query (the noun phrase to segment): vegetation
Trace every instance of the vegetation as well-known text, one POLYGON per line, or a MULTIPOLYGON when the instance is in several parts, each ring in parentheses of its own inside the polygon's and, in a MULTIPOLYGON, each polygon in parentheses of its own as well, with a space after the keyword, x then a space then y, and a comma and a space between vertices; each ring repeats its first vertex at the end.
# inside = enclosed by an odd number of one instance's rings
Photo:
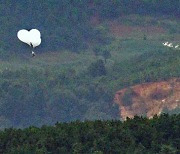
MULTIPOLYGON (((32 125, 40 127, 44 124, 49 125, 54 125, 57 121, 64 122, 68 122, 78 120, 95 120, 120 119, 118 106, 113 103, 114 93, 122 88, 141 83, 162 80, 180 76, 180 54, 178 51, 167 49, 162 46, 162 41, 172 40, 176 44, 179 40, 179 21, 176 17, 179 13, 179 1, 174 0, 158 1, 150 0, 134 1, 121 0, 117 1, 103 0, 76 1, 64 0, 33 0, 35 1, 5 0, 0 5, 0 27, 1 44, 0 53, 0 128, 14 127, 19 128, 23 128, 32 125), (33 59, 28 55, 29 48, 20 42, 16 37, 17 31, 23 29, 38 28, 42 33, 42 45, 36 49, 38 55, 33 59), (139 28, 139 31, 135 29, 130 35, 120 36, 113 33, 112 25, 114 21, 127 27, 135 28, 139 28), (162 28, 164 33, 156 32, 148 32, 148 28, 153 26, 162 28), (93 18, 97 19, 98 23, 93 23, 93 18), (144 24, 147 29, 143 30, 144 24)), ((164 149, 168 149, 170 145, 164 145, 164 149)), ((126 102, 131 104, 131 98, 126 102)), ((128 92, 127 96, 132 93, 128 92)))
POLYGON ((132 96, 135 95, 132 89, 130 89, 130 88, 126 90, 124 95, 122 99, 123 105, 126 106, 131 106, 133 102, 132 101, 132 96))
MULTIPOLYGON (((17 31, 20 29, 29 29, 33 27, 38 29, 42 32, 43 38, 43 44, 39 50, 44 51, 64 49, 69 49, 73 51, 76 51, 88 48, 88 44, 98 43, 103 44, 108 41, 102 37, 105 29, 103 27, 101 28, 93 27, 91 23, 91 17, 98 15, 102 19, 111 19, 130 14, 151 15, 165 15, 178 16, 180 13, 180 5, 179 0, 167 0, 163 1, 153 0, 87 0, 89 1, 81 0, 58 0, 46 0, 48 1, 40 0, 34 0, 33 2, 29 1, 21 0, 13 1, 15 0, 5 0, 0 5, 0 15, 1 13, 0 22, 1 31, 0 29, 0 35, 2 39, 0 40, 1 48, 5 49, 11 52, 16 51, 23 53, 26 50, 25 45, 22 50, 23 45, 19 43, 17 39, 15 39, 17 31)), ((172 32, 175 32, 176 30, 172 28, 172 32)))
MULTIPOLYGON (((6 69, 1 72, 0 79, 0 96, 1 104, 0 102, 1 128, 13 126, 20 127, 26 127, 30 125, 40 126, 43 124, 53 124, 58 121, 73 121, 77 119, 81 120, 88 119, 113 119, 119 117, 119 113, 118 106, 113 104, 113 97, 115 92, 121 88, 124 88, 133 85, 145 82, 149 82, 168 79, 172 77, 180 77, 180 71, 179 69, 180 65, 180 52, 169 53, 169 50, 165 51, 164 48, 162 51, 158 51, 150 54, 148 53, 142 54, 140 57, 131 59, 125 62, 115 63, 112 67, 108 68, 103 62, 102 60, 98 60, 97 62, 90 64, 89 68, 79 71, 77 69, 69 68, 59 69, 51 66, 51 67, 44 69, 23 68, 16 70, 12 70, 6 69)), ((130 98, 131 93, 127 91, 127 105, 131 102, 130 98)))
POLYGON ((127 121, 123 122, 117 120, 109 121, 102 121, 98 120, 94 121, 89 121, 81 122, 77 121, 69 123, 56 123, 55 126, 43 126, 40 128, 35 127, 31 127, 24 129, 18 129, 10 128, 0 132, 0 153, 67 153, 118 153, 122 154, 127 153, 136 153, 140 154, 147 153, 160 153, 170 153, 175 154, 180 152, 179 149, 180 149, 179 144, 180 115, 174 115, 162 114, 161 116, 154 116, 153 120, 141 117, 134 117, 134 119, 128 119, 127 121))

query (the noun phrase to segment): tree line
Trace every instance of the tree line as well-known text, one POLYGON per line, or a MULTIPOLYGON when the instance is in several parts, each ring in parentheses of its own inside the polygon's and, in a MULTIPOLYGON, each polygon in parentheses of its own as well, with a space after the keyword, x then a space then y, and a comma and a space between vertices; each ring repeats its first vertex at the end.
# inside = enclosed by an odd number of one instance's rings
POLYGON ((180 114, 174 115, 163 114, 159 116, 155 116, 151 119, 135 116, 134 119, 127 119, 127 121, 123 122, 116 120, 100 121, 102 120, 90 121, 83 121, 85 122, 76 121, 68 123, 57 123, 53 126, 47 126, 45 125, 40 128, 31 126, 25 129, 20 129, 10 128, 0 131, 0 153, 9 153, 7 154, 16 153, 95 153, 100 153, 98 154, 107 153, 118 153, 122 154, 129 153, 139 154, 150 153, 156 153, 160 154, 169 153, 175 154, 180 152, 179 142, 180 140, 179 131, 180 127, 179 123, 180 119, 180 114))

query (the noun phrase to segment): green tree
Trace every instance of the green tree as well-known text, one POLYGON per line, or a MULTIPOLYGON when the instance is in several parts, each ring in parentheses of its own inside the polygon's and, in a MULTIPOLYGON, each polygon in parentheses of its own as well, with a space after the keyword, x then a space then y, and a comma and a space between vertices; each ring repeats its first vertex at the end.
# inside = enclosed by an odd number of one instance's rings
POLYGON ((174 147, 173 147, 170 145, 162 145, 161 147, 160 154, 177 154, 178 152, 178 150, 174 147))
POLYGON ((101 60, 97 60, 97 61, 93 63, 88 67, 88 71, 90 75, 94 77, 106 75, 106 69, 103 61, 101 60))
POLYGON ((102 53, 102 55, 104 59, 104 60, 106 64, 107 59, 111 58, 111 54, 109 50, 104 50, 102 53))

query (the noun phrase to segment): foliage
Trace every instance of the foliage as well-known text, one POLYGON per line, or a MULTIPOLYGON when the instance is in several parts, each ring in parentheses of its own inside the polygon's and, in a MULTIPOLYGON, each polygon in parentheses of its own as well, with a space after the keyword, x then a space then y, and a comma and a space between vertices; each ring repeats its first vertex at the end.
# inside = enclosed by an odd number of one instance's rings
POLYGON ((105 64, 107 60, 107 59, 111 58, 111 54, 109 50, 105 47, 97 46, 95 46, 93 50, 93 51, 96 57, 97 56, 102 56, 104 59, 105 64))
POLYGON ((35 127, 31 127, 24 129, 17 129, 11 128, 0 131, 0 153, 123 153, 179 153, 179 138, 179 131, 180 127, 179 123, 180 119, 180 115, 173 115, 163 114, 159 116, 154 116, 153 120, 137 116, 133 119, 128 119, 127 121, 123 122, 116 120, 102 121, 98 120, 94 121, 86 121, 82 122, 76 121, 69 123, 56 123, 55 126, 43 126, 40 128, 35 127))
POLYGON ((99 76, 106 75, 106 71, 104 63, 101 59, 99 60, 97 60, 97 62, 91 64, 88 68, 88 70, 91 76, 95 77, 99 76))
MULTIPOLYGON (((13 127, 22 128, 32 125, 37 126, 42 126, 43 124, 52 125, 58 121, 65 122, 88 119, 92 120, 99 119, 103 120, 112 119, 119 119, 119 110, 118 105, 113 103, 113 98, 116 91, 129 86, 146 82, 160 81, 180 76, 180 55, 178 51, 167 49, 162 46, 162 41, 174 39, 177 42, 175 34, 179 35, 179 22, 170 18, 179 14, 179 1, 166 0, 166 4, 162 1, 146 0, 121 0, 117 1, 101 0, 78 1, 62 0, 34 0, 33 2, 21 0, 5 0, 0 5, 0 24, 1 28, 0 32, 1 38, 0 43, 1 47, 0 52, 1 56, 0 61, 0 118, 1 128, 13 127), (143 24, 159 26, 169 30, 170 33, 163 34, 157 37, 147 34, 147 41, 143 40, 142 32, 140 32, 141 37, 126 37, 112 38, 109 34, 111 26, 107 23, 113 23, 111 19, 115 19, 119 20, 126 25, 143 27, 143 24), (17 30, 24 29, 38 28, 42 33, 42 45, 35 50, 43 52, 50 51, 44 54, 38 53, 38 56, 33 59, 27 58, 26 54, 29 49, 25 44, 21 44, 16 37, 17 30), (91 21, 93 17, 99 19, 99 24, 95 25, 91 21), (105 62, 91 54, 92 48, 96 55, 104 58, 105 62), (68 53, 64 54, 62 49, 67 49, 78 53, 68 53), (62 53, 50 53, 51 50, 62 53), (14 53, 19 59, 14 60, 14 53), (167 18, 161 15, 172 15, 167 18), (88 53, 85 52, 88 47, 88 53), (152 16, 145 16, 147 14, 152 16)), ((78 143, 74 145, 75 151, 78 151, 82 145, 78 143)), ((66 148, 61 148, 57 149, 62 153, 67 153, 66 148)), ((139 145, 137 151, 144 151, 144 146, 139 145)), ((125 97, 129 99, 127 105, 131 104, 131 98, 125 97)), ((19 151, 26 151, 26 145, 19 151)), ((103 141, 94 142, 96 146, 103 141)), ((101 153, 103 149, 95 151, 101 153)))
POLYGON ((124 94, 123 99, 122 97, 123 105, 126 106, 131 106, 133 102, 132 103, 132 99, 133 95, 135 95, 132 89, 128 88, 124 94))
MULTIPOLYGON (((118 106, 113 104, 113 97, 116 91, 129 86, 146 82, 159 81, 166 80, 173 77, 179 77, 180 75, 179 69, 180 65, 179 57, 180 55, 177 51, 171 51, 161 48, 157 51, 144 53, 139 56, 134 57, 129 60, 114 63, 111 67, 107 67, 102 60, 95 61, 80 71, 75 67, 60 68, 51 66, 44 68, 30 68, 25 67, 17 70, 5 69, 0 72, 0 114, 1 128, 13 126, 23 128, 32 125, 37 126, 41 126, 44 124, 53 124, 58 121, 64 122, 77 120, 92 119, 109 119, 120 118, 118 106)), ((127 106, 131 104, 131 99, 130 95, 134 95, 130 90, 125 98, 127 106)))
MULTIPOLYGON (((9 52, 18 51, 22 53, 28 48, 19 42, 16 38, 16 34, 19 29, 28 29, 35 28, 39 29, 42 33, 42 46, 37 50, 45 51, 54 50, 58 51, 61 49, 68 49, 76 52, 80 50, 88 48, 88 44, 91 42, 96 43, 105 44, 109 42, 105 34, 107 32, 106 27, 101 25, 96 27, 92 26, 91 22, 91 18, 95 16, 99 16, 100 20, 107 19, 118 18, 119 16, 131 14, 150 15, 158 15, 156 14, 165 15, 163 14, 169 15, 178 16, 180 12, 179 0, 153 1, 155 0, 114 0, 116 1, 102 0, 99 1, 95 0, 87 0, 89 1, 81 0, 74 1, 68 0, 53 0, 49 1, 39 0, 34 0, 33 2, 24 0, 16 0, 18 1, 10 0, 5 0, 0 5, 0 15, 1 13, 0 22, 1 31, 0 29, 1 40, 0 43, 2 48, 8 50, 9 52)), ((170 33, 174 33, 173 28, 170 33)))

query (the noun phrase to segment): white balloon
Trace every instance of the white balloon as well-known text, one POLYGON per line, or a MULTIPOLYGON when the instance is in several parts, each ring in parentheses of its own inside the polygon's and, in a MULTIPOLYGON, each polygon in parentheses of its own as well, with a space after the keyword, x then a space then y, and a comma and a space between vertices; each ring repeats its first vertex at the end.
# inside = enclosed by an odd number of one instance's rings
POLYGON ((17 36, 19 39, 21 41, 28 44, 29 46, 30 44, 30 36, 29 31, 28 31, 24 29, 23 29, 19 31, 18 30, 17 36))
POLYGON ((25 43, 26 43, 31 46, 32 43, 33 48, 34 48, 40 45, 41 43, 41 36, 40 31, 36 29, 32 29, 29 31, 23 29, 23 30, 18 31, 17 35, 20 40, 25 43))
POLYGON ((40 45, 41 43, 41 38, 31 38, 31 43, 33 47, 34 48, 40 45))
POLYGON ((40 31, 36 29, 31 29, 30 32, 31 35, 34 36, 39 37, 40 39, 41 36, 40 31))

